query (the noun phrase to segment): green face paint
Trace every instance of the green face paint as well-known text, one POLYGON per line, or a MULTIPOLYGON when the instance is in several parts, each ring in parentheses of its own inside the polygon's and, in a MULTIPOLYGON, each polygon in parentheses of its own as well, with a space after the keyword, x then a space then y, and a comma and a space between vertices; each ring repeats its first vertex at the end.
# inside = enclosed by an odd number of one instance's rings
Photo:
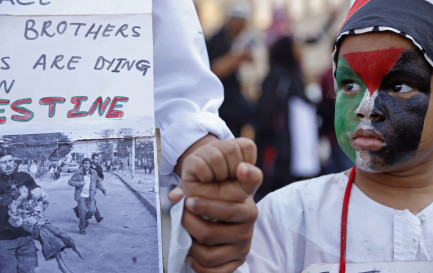
POLYGON ((356 111, 367 89, 362 80, 355 72, 344 58, 339 57, 336 73, 337 89, 336 91, 335 118, 334 122, 337 139, 340 146, 347 156, 355 163, 356 158, 356 152, 351 143, 348 133, 353 132, 360 122, 356 117, 356 111), (357 94, 344 93, 343 87, 348 83, 356 83, 363 89, 357 94))

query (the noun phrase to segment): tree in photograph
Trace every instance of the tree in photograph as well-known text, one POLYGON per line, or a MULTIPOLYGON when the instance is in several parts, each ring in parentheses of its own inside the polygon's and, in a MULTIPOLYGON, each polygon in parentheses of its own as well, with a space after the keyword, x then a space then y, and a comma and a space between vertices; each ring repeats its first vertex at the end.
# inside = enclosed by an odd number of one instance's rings
POLYGON ((44 134, 11 135, 2 136, 7 139, 10 140, 8 146, 11 147, 15 157, 22 160, 32 160, 36 161, 45 160, 55 161, 60 159, 67 155, 72 149, 72 145, 70 140, 64 133, 46 133, 44 134))
POLYGON ((101 160, 101 162, 104 162, 111 161, 114 155, 114 142, 112 138, 113 133, 114 129, 105 129, 107 130, 102 130, 100 133, 102 139, 98 140, 97 143, 98 148, 101 160))

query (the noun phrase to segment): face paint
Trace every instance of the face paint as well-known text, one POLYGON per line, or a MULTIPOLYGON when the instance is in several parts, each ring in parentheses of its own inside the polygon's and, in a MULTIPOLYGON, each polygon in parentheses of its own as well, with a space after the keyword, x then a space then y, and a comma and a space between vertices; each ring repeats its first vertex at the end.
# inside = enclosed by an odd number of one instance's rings
POLYGON ((368 52, 357 52, 346 54, 343 56, 350 66, 355 72, 363 81, 370 93, 370 97, 378 88, 383 78, 394 66, 404 50, 404 48, 395 49, 391 48, 392 49, 374 51, 368 52))
POLYGON ((353 149, 348 133, 355 130, 359 123, 359 121, 356 117, 355 109, 357 109, 366 90, 366 88, 363 84, 361 79, 342 56, 338 62, 336 73, 337 89, 335 112, 335 120, 334 120, 337 139, 341 148, 352 161, 355 162, 356 156, 355 150, 353 149), (343 85, 348 84, 351 82, 355 83, 362 88, 358 94, 354 92, 346 94, 343 90, 343 85))
POLYGON ((345 54, 339 59, 336 74, 336 78, 338 86, 337 94, 335 124, 338 140, 343 150, 360 168, 370 171, 380 171, 412 158, 417 150, 428 105, 431 69, 422 56, 414 50, 392 49, 364 52, 357 52, 345 54))

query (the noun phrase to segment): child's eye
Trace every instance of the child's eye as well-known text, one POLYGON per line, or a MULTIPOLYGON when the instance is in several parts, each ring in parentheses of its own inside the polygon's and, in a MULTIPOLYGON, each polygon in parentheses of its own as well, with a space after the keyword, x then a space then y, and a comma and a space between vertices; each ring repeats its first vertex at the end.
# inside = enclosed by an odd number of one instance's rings
POLYGON ((394 85, 390 88, 392 92, 403 93, 405 93, 415 89, 410 86, 406 84, 400 83, 394 85))
POLYGON ((349 92, 354 92, 361 91, 361 86, 355 82, 351 81, 345 81, 342 83, 342 87, 344 91, 349 92))

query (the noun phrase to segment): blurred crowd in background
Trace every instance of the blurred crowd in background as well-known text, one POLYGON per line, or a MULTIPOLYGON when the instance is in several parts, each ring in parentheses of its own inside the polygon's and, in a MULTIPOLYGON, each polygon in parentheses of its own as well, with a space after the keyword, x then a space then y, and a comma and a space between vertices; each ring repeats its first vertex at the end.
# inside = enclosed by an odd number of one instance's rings
POLYGON ((264 172, 264 181, 255 197, 257 202, 269 192, 295 181, 349 169, 353 164, 339 148, 334 131, 334 105, 335 95, 332 71, 331 53, 334 40, 350 4, 349 0, 199 0, 195 2, 206 39, 211 69, 220 79, 225 89, 225 100, 220 109, 220 114, 236 137, 242 136, 254 139, 258 148, 258 165, 264 172))

